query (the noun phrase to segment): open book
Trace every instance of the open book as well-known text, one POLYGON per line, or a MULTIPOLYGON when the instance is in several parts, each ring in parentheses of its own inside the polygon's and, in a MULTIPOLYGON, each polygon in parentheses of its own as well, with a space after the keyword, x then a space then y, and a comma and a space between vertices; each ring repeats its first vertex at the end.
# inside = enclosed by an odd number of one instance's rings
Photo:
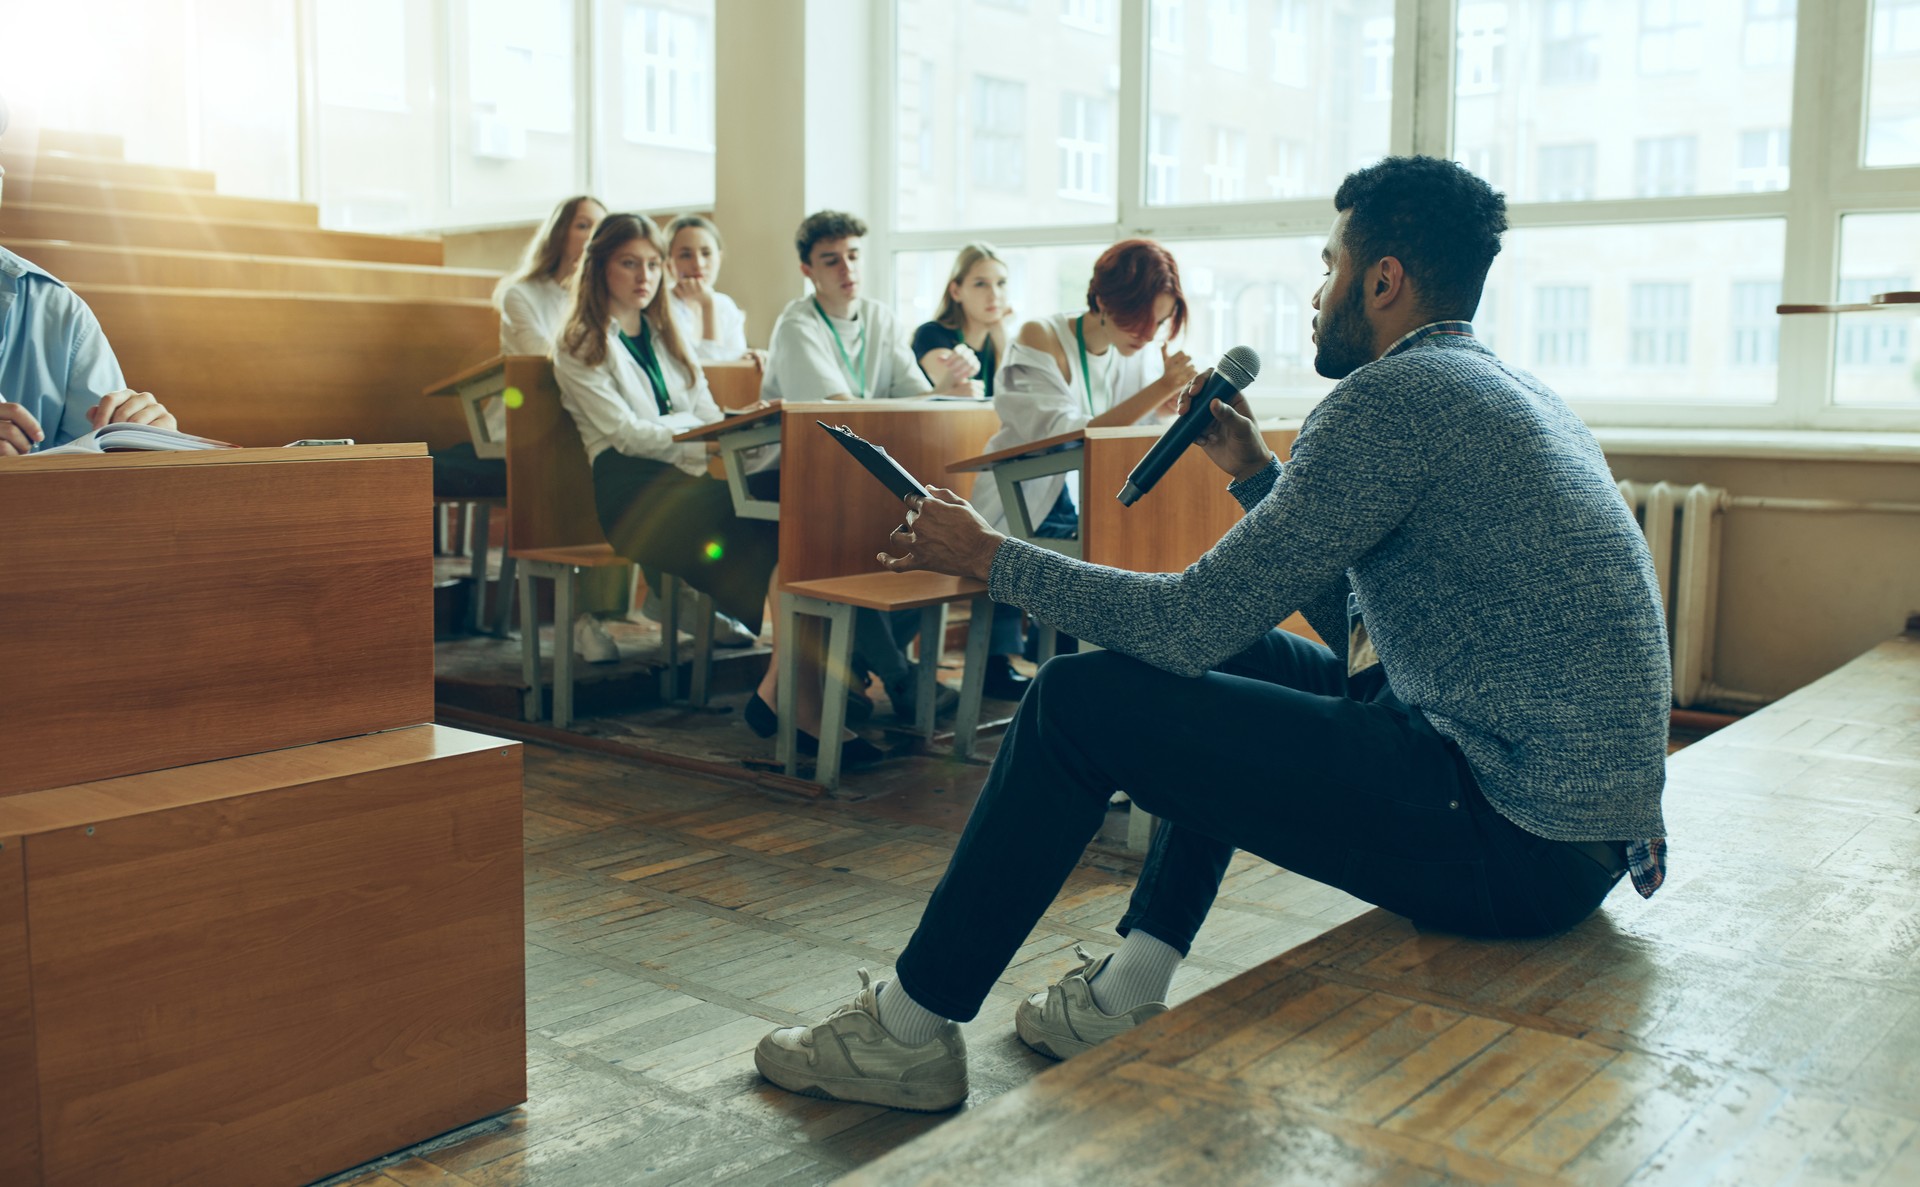
POLYGON ((29 456, 35 457, 68 454, 84 454, 120 451, 184 451, 238 448, 228 443, 184 433, 175 430, 126 422, 107 424, 60 446, 38 450, 29 456))

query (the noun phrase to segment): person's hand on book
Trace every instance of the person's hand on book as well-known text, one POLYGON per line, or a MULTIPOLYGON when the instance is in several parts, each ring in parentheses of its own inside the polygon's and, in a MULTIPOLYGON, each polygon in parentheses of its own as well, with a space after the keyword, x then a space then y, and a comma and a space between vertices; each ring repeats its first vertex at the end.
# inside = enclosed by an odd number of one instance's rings
POLYGON ((96 429, 112 423, 131 423, 177 430, 177 419, 150 393, 123 389, 105 395, 86 413, 89 423, 96 429))
POLYGON ((906 523, 889 534, 889 552, 879 553, 877 559, 887 568, 896 572, 931 571, 986 581, 995 555, 1006 537, 992 528, 964 498, 948 488, 929 487, 929 497, 908 499, 911 510, 906 523))
POLYGON ((44 439, 44 433, 36 418, 20 404, 0 401, 0 456, 24 455, 30 452, 35 444, 44 439))

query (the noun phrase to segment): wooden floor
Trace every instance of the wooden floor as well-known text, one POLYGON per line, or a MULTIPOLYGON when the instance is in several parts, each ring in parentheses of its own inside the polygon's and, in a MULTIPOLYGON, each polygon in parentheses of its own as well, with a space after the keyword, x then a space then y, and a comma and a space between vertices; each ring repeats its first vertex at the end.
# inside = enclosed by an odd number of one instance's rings
POLYGON ((1550 940, 1499 943, 1417 932, 1403 919, 1375 910, 1037 1079, 855 1175, 855 1184, 1258 1183, 1854 1184, 1905 1187, 1920 1183, 1920 633, 1894 640, 1754 717, 1690 747, 1671 762, 1665 807, 1674 845, 1669 883, 1649 902, 1618 888, 1597 916, 1550 940))
MULTIPOLYGON (((929 779, 862 802, 808 801, 614 759, 529 746, 526 813, 529 1103, 505 1118, 337 1178, 335 1184, 517 1184, 826 1183, 947 1120, 793 1096, 764 1084, 752 1067, 750 1049, 770 1027, 816 1020, 856 991, 858 966, 886 976, 945 866, 979 779, 929 779)), ((1074 965, 1072 946, 1109 947, 1135 871, 1126 856, 1096 847, 969 1028, 974 1106, 1024 1083, 1051 1064, 1020 1046, 1010 1027, 1014 1005, 1074 965)), ((1237 860, 1206 929, 1173 988, 1175 1001, 1186 999, 1358 914, 1358 901, 1243 856, 1237 860)))

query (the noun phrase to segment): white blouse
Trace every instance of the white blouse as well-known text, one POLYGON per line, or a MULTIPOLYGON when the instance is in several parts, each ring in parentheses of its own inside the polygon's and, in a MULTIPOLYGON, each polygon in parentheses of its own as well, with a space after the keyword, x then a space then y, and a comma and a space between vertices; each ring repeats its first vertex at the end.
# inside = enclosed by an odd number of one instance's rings
POLYGON ((706 474, 708 451, 703 443, 674 443, 674 435, 722 418, 698 363, 687 369, 655 342, 656 352, 672 411, 661 414, 650 379, 620 339, 618 325, 610 321, 607 333, 607 358, 597 366, 588 366, 564 348, 556 347, 552 359, 563 406, 573 418, 591 463, 608 448, 628 456, 668 462, 691 475, 706 474))
POLYGON ((733 299, 716 291, 713 295, 717 337, 711 340, 702 338, 704 326, 701 311, 696 304, 670 296, 670 305, 684 339, 691 344, 700 360, 728 362, 743 359, 748 349, 745 333, 745 315, 733 299))
POLYGON ((565 318, 571 298, 570 288, 550 278, 541 277, 522 280, 509 287, 501 297, 500 349, 503 355, 548 355, 565 318))

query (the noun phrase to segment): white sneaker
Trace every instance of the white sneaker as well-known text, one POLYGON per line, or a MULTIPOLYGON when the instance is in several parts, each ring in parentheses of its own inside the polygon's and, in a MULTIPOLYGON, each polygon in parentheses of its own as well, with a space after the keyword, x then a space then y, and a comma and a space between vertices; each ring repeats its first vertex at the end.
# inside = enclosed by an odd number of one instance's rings
MULTIPOLYGON (((752 646, 759 641, 757 636, 736 619, 719 611, 713 611, 712 639, 715 646, 733 648, 752 646)), ((685 590, 677 605, 678 631, 689 636, 697 636, 698 618, 694 598, 689 590, 685 590)), ((643 616, 660 624, 665 616, 664 603, 653 590, 649 589, 640 609, 643 616)))
POLYGON ((1088 1050, 1102 1042, 1168 1010, 1166 1003, 1146 1003, 1122 1014, 1106 1014, 1093 1000, 1090 982, 1111 958, 1111 954, 1095 959, 1078 944, 1074 952, 1083 962, 1082 967, 1021 1003, 1016 1011, 1016 1030, 1020 1039, 1035 1051, 1061 1061, 1088 1050))
POLYGON ((782 1088, 805 1095, 924 1112, 944 1111, 963 1104, 969 1092, 965 1040, 957 1023, 946 1022, 933 1040, 912 1047, 896 1039, 878 1022, 877 997, 885 982, 875 985, 867 968, 857 970, 863 987, 853 1000, 816 1025, 776 1029, 761 1040, 755 1052, 756 1067, 767 1080, 782 1088))
POLYGON ((584 614, 577 617, 573 625, 573 646, 576 653, 589 663, 605 663, 618 662, 620 658, 618 646, 602 622, 592 614, 584 614))
POLYGON ((716 610, 713 617, 713 644, 718 647, 737 648, 753 646, 759 642, 759 637, 737 619, 716 610))

